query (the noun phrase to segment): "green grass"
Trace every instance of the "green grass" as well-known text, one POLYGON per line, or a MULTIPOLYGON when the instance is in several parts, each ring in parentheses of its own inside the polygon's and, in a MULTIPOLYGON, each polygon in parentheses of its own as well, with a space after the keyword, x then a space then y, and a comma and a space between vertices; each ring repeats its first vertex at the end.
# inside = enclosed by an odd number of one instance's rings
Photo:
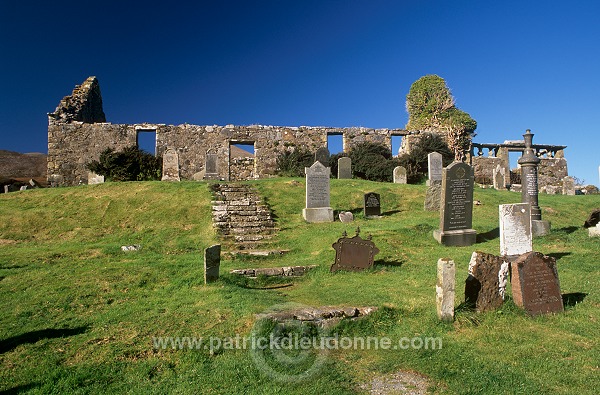
POLYGON ((31 393, 334 394, 360 393, 359 384, 383 373, 412 369, 431 377, 431 392, 443 394, 597 394, 600 388, 600 357, 598 335, 600 298, 599 239, 591 239, 581 225, 590 211, 600 206, 600 196, 569 196, 539 195, 544 219, 552 221, 552 233, 534 240, 534 250, 557 256, 562 293, 587 293, 582 302, 567 307, 565 313, 531 318, 509 301, 498 311, 480 314, 458 308, 454 324, 439 323, 435 311, 436 261, 447 256, 457 263, 457 307, 462 300, 469 258, 474 249, 498 254, 498 204, 520 202, 520 194, 476 188, 473 226, 481 236, 478 244, 470 247, 442 247, 431 237, 439 222, 439 214, 422 210, 426 187, 352 180, 331 180, 331 203, 335 210, 354 211, 355 223, 306 224, 302 218, 304 180, 284 178, 252 182, 271 205, 280 229, 273 246, 291 250, 287 255, 264 258, 234 258, 224 253, 220 280, 207 286, 203 285, 202 249, 219 241, 211 225, 210 194, 206 183, 112 183, 79 187, 36 190, 0 195, 0 391, 31 393), (248 350, 222 348, 193 350, 155 349, 152 340, 156 336, 234 337, 250 335, 256 314, 287 302, 313 306, 330 305, 379 306, 380 310, 362 321, 342 322, 334 331, 341 336, 380 336, 396 341, 404 337, 442 337, 442 350, 332 350, 317 375, 301 383, 278 382, 259 369, 248 350), (371 234, 379 250, 374 268, 363 273, 329 272, 335 253, 331 246, 346 230, 351 236, 359 225, 362 237, 371 234), (319 268, 299 279, 239 279, 227 273, 234 268, 303 265, 319 264, 319 268), (383 218, 366 220, 361 213, 363 193, 374 191, 381 194, 383 218), (139 252, 122 253, 120 245, 142 244, 139 252))

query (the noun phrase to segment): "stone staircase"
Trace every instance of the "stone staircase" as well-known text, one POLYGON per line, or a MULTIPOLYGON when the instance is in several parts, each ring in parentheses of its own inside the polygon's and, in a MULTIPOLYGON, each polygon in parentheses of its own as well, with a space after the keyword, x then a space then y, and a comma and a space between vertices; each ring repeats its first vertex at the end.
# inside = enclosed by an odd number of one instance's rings
POLYGON ((231 183, 227 184, 218 183, 210 186, 215 200, 211 202, 212 208, 213 225, 229 247, 232 251, 256 250, 266 248, 276 231, 270 208, 263 202, 255 190, 249 185, 231 183))

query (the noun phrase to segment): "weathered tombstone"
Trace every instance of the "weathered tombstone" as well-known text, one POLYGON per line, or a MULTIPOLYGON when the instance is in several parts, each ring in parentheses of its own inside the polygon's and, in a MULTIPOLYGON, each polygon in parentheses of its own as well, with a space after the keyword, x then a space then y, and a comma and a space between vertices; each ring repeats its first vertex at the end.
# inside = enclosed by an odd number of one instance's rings
POLYGON ((398 166, 394 168, 393 173, 393 182, 396 183, 403 184, 407 184, 407 171, 405 167, 401 166, 398 166))
POLYGON ((525 311, 531 315, 560 312, 564 310, 555 258, 543 255, 542 253, 532 251, 521 256, 511 263, 511 277, 512 293, 515 304, 525 309, 525 311))
POLYGON ((472 229, 473 193, 474 177, 473 168, 462 162, 454 162, 443 170, 441 193, 442 197, 440 204, 440 229, 434 231, 433 236, 440 243, 447 246, 468 246, 476 243, 476 231, 472 229))
POLYGON ((315 153, 315 162, 318 161, 325 167, 329 167, 329 160, 330 154, 327 148, 325 147, 320 147, 315 153))
POLYGON ((364 213, 365 217, 377 217, 381 215, 381 205, 380 194, 372 192, 364 194, 364 213))
POLYGON ((435 211, 439 212, 440 210, 441 193, 442 189, 440 182, 435 182, 427 187, 425 199, 424 203, 424 207, 425 211, 435 211))
POLYGON ((309 168, 305 168, 306 180, 306 207, 303 211, 303 218, 308 222, 333 222, 333 210, 330 206, 330 168, 322 165, 319 161, 317 161, 309 168))
POLYGON ((575 194, 575 181, 573 177, 567 176, 563 178, 563 188, 562 193, 563 195, 567 195, 574 196, 575 194))
POLYGON ((437 265, 436 301, 438 318, 442 321, 447 322, 452 322, 454 318, 455 280, 455 264, 453 260, 447 259, 439 259, 437 265))
POLYGON ((431 185, 435 182, 440 182, 442 179, 442 171, 443 167, 442 160, 442 155, 437 152, 431 152, 428 156, 428 176, 427 185, 431 185))
POLYGON ((599 223, 600 223, 600 209, 595 209, 590 213, 583 226, 586 228, 594 227, 595 226, 599 223))
POLYGON ((9 193, 10 191, 10 185, 4 185, 4 193, 9 193))
POLYGON ((338 179, 351 179, 352 177, 351 162, 351 158, 347 157, 342 157, 338 159, 338 179))
POLYGON ((213 245, 205 249, 204 254, 204 278, 205 284, 218 280, 219 276, 221 245, 213 245))
POLYGON ((494 189, 499 190, 505 190, 506 188, 505 175, 505 168, 500 166, 501 165, 497 165, 495 169, 493 169, 493 185, 494 189))
POLYGON ((539 193, 538 186, 538 165, 541 160, 536 156, 535 151, 532 147, 532 139, 534 135, 528 129, 524 135, 525 149, 522 156, 517 162, 521 167, 522 193, 522 203, 529 203, 531 207, 532 231, 533 236, 541 236, 550 233, 550 222, 542 220, 541 210, 538 204, 538 197, 539 193))
POLYGON ((353 222, 354 219, 353 216, 352 212, 340 212, 338 215, 339 218, 342 223, 348 223, 353 222))
POLYGON ((500 255, 506 256, 510 259, 528 252, 532 251, 532 241, 531 218, 530 205, 527 203, 520 203, 518 204, 509 204, 499 205, 500 252, 500 255))
POLYGON ((28 189, 27 185, 22 185, 19 190, 20 191, 24 191, 28 189))
POLYGON ((599 237, 600 235, 600 223, 597 223, 596 226, 588 228, 588 233, 589 237, 599 237))
POLYGON ((372 267, 374 263, 374 256, 380 251, 370 239, 370 237, 366 240, 362 239, 359 235, 361 229, 357 228, 355 236, 349 239, 344 231, 342 238, 332 245, 336 252, 335 263, 331 266, 330 271, 334 272, 338 270, 361 271, 372 267))
POLYGON ((177 151, 173 148, 167 148, 163 154, 162 181, 180 181, 179 170, 179 160, 177 151))
POLYGON ((103 175, 99 175, 93 172, 88 172, 88 185, 100 184, 105 182, 105 178, 103 175))
POLYGON ((219 179, 218 168, 218 158, 217 154, 209 150, 206 154, 206 159, 205 172, 204 179, 219 179))
POLYGON ((504 300, 509 271, 509 263, 502 258, 494 255, 476 251, 472 255, 469 265, 468 273, 468 277, 465 283, 465 303, 473 307, 479 312, 493 310, 501 306, 504 300))

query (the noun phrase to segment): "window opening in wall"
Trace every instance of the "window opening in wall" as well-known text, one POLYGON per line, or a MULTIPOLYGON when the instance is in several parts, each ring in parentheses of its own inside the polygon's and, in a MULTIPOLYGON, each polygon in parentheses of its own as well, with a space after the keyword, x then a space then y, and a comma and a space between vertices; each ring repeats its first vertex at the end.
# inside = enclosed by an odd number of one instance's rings
POLYGON ((255 178, 256 172, 255 149, 253 142, 231 142, 229 149, 229 173, 231 181, 250 180, 255 178))
POLYGON ((327 148, 329 152, 330 155, 332 155, 344 152, 343 149, 343 135, 341 134, 328 134, 327 137, 327 148))
POLYGON ((402 144, 402 140, 403 136, 399 135, 392 135, 391 138, 391 151, 393 156, 397 156, 399 153, 402 144))
POLYGON ((156 130, 138 130, 137 135, 137 147, 141 150, 149 153, 156 156, 156 130))

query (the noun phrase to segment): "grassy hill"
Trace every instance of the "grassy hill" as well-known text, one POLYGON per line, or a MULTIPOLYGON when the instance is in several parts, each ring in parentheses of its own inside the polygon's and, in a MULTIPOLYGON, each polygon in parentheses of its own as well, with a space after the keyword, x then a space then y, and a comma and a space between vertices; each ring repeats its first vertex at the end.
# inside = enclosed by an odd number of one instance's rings
POLYGON ((220 280, 207 286, 203 283, 202 249, 219 241, 211 225, 210 194, 207 183, 109 183, 82 187, 30 190, 0 196, 0 391, 39 393, 66 393, 343 394, 360 393, 359 385, 378 375, 402 370, 417 371, 429 377, 433 393, 596 394, 600 386, 600 359, 598 333, 600 314, 599 239, 590 239, 581 225, 591 210, 600 206, 600 196, 539 196, 544 219, 552 221, 552 234, 534 240, 534 250, 557 257, 562 294, 586 294, 580 304, 569 303, 564 314, 529 318, 509 300, 496 312, 477 314, 459 307, 453 324, 439 323, 435 310, 436 261, 447 256, 457 263, 457 307, 464 298, 464 286, 470 254, 476 250, 498 254, 498 204, 520 202, 520 194, 476 188, 473 227, 480 235, 476 246, 451 248, 440 246, 430 234, 439 224, 439 214, 422 210, 426 186, 379 183, 357 180, 331 180, 331 203, 335 210, 354 211, 356 223, 307 224, 303 220, 304 180, 274 179, 253 182, 275 213, 279 230, 275 246, 292 251, 284 256, 235 258, 223 253, 220 280), (379 306, 379 311, 360 321, 344 322, 333 332, 343 336, 375 336, 396 339, 430 336, 443 339, 442 350, 332 350, 317 375, 304 382, 279 382, 265 375, 248 350, 223 348, 188 350, 154 348, 152 339, 161 336, 230 337, 250 335, 257 313, 290 302, 308 305, 379 306), (332 245, 345 229, 350 235, 358 225, 363 236, 371 234, 380 251, 372 271, 328 273, 335 255, 332 245), (303 265, 316 264, 320 267, 299 279, 240 279, 227 273, 235 268, 303 265), (366 219, 360 214, 364 192, 381 193, 383 218, 366 219), (122 252, 121 245, 141 244, 140 252, 122 252))

